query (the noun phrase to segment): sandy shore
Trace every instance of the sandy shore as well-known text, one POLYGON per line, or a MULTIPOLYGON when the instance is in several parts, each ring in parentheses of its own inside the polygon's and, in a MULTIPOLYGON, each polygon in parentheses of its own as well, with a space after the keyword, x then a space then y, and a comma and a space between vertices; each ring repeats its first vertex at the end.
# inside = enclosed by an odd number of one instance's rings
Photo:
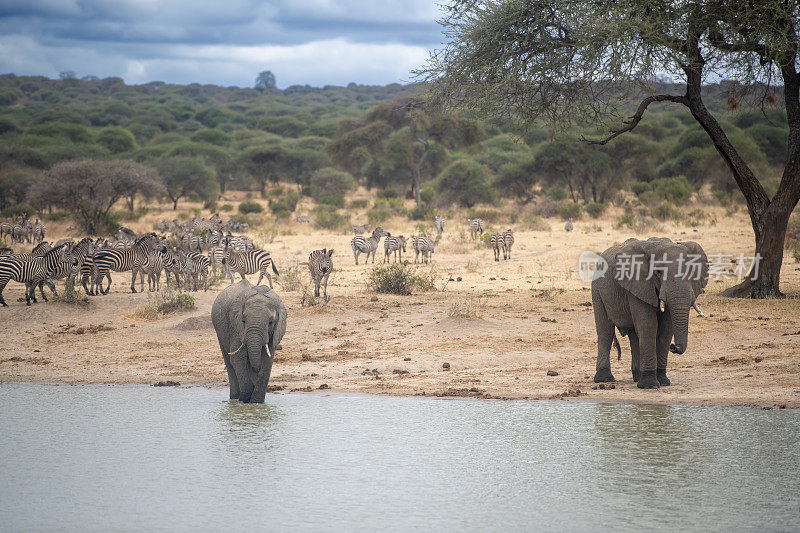
MULTIPOLYGON (((576 232, 566 233, 561 222, 551 218, 551 231, 517 231, 513 260, 495 263, 490 250, 471 243, 464 224, 451 222, 430 266, 420 267, 420 271, 433 270, 440 290, 404 296, 374 294, 365 287, 369 267, 354 265, 348 237, 293 224, 267 246, 283 272, 297 266, 304 282, 308 284, 308 271, 301 263, 314 248, 333 247, 336 270, 329 283, 330 304, 303 308, 300 290, 288 291, 275 284, 289 311, 289 327, 276 358, 271 385, 282 392, 326 389, 376 394, 458 396, 489 398, 565 398, 597 401, 800 407, 800 273, 790 256, 785 259, 781 287, 791 298, 759 301, 725 299, 718 294, 736 280, 712 281, 699 301, 709 318, 691 317, 689 347, 685 355, 671 357, 668 372, 673 385, 656 390, 639 390, 631 379, 629 347, 624 339, 622 361, 612 360, 616 388, 601 389, 593 383, 596 343, 589 287, 576 276, 577 258, 584 249, 600 250, 635 234, 615 228, 611 219, 576 222, 576 232), (452 318, 453 306, 468 306, 478 318, 452 318)), ((206 292, 195 293, 197 309, 153 320, 134 319, 133 312, 148 301, 149 294, 129 294, 130 273, 114 274, 111 295, 91 298, 87 306, 51 302, 25 307, 22 286, 12 282, 4 293, 10 307, 0 309, 0 381, 88 383, 151 383, 170 380, 185 384, 226 384, 226 375, 209 314, 213 299, 225 282, 206 292)), ((728 216, 716 212, 716 224, 692 228, 665 224, 663 231, 648 233, 701 242, 708 253, 751 254, 752 235, 745 213, 728 216)), ((392 233, 412 235, 414 224, 386 225, 392 233)))

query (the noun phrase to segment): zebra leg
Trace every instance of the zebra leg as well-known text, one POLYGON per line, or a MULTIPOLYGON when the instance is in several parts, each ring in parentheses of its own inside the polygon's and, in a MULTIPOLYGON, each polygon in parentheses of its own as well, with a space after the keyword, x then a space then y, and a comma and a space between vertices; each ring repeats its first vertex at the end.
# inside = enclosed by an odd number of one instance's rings
MULTIPOLYGON (((108 271, 105 275, 108 279, 108 286, 107 286, 105 291, 106 292, 102 293, 107 295, 110 291, 110 288, 112 280, 111 281, 110 271, 108 271)), ((101 279, 101 290, 102 288, 102 277, 101 279)))
POLYGON ((135 289, 135 281, 137 273, 137 270, 133 269, 135 270, 132 270, 131 292, 133 293, 137 293, 137 291, 135 289))
POLYGON ((320 291, 319 291, 321 279, 316 277, 314 278, 315 290, 314 294, 315 298, 320 296, 320 291))
POLYGON ((327 286, 329 275, 329 273, 325 275, 324 280, 324 297, 325 301, 328 301, 327 290, 327 286))

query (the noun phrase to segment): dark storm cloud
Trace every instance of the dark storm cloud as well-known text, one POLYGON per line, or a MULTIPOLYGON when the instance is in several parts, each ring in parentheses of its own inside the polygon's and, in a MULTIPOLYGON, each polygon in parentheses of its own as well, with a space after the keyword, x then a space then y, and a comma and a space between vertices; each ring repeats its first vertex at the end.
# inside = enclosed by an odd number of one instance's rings
POLYGON ((409 71, 424 62, 426 51, 440 43, 439 9, 433 1, 295 0, 260 2, 249 0, 202 1, 176 0, 28 0, 24 2, 0 0, 0 72, 54 76, 64 70, 101 76, 120 76, 134 84, 156 79, 179 83, 196 82, 248 86, 259 70, 274 70, 280 86, 299 84, 387 83, 409 81, 409 71))

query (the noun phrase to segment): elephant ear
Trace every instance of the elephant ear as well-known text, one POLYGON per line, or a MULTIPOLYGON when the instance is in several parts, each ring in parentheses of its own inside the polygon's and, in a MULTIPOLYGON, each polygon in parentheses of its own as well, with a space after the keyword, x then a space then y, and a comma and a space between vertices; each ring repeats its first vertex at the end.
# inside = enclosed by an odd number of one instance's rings
POLYGON ((275 325, 271 333, 270 342, 273 355, 275 354, 274 349, 281 341, 285 333, 287 325, 287 311, 283 303, 277 295, 273 292, 267 296, 272 302, 271 309, 275 314, 272 318, 271 322, 275 325))
POLYGON ((688 251, 686 252, 690 257, 686 259, 693 259, 699 256, 699 262, 701 265, 700 275, 698 279, 692 279, 691 282, 695 298, 701 294, 708 283, 709 279, 709 261, 702 247, 697 243, 693 241, 686 241, 679 243, 688 251))
POLYGON ((660 282, 655 275, 647 279, 650 268, 650 255, 657 252, 650 246, 646 246, 644 241, 629 239, 615 254, 609 268, 615 271, 605 274, 615 276, 619 285, 639 299, 654 307, 659 307, 658 288, 660 282), (634 262, 639 265, 638 272, 631 266, 634 262))

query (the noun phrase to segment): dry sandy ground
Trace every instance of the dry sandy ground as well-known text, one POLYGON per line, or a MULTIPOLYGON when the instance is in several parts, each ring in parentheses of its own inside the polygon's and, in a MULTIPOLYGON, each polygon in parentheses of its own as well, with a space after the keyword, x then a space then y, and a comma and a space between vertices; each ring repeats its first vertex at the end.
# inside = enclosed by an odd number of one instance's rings
MULTIPOLYGON (((718 294, 734 280, 712 282, 698 301, 709 318, 691 316, 689 348, 684 355, 671 357, 668 372, 673 385, 656 390, 638 390, 631 378, 629 349, 624 338, 622 361, 612 360, 616 388, 600 390, 592 381, 595 367, 596 342, 589 287, 576 277, 577 258, 583 249, 600 250, 635 233, 614 228, 612 215, 600 221, 584 220, 568 235, 559 220, 550 219, 551 231, 517 231, 513 259, 494 263, 491 251, 470 242, 465 224, 451 220, 430 266, 420 267, 420 271, 434 270, 440 290, 405 296, 374 294, 365 287, 370 267, 354 266, 348 236, 313 230, 309 225, 288 224, 268 247, 283 272, 296 265, 307 284, 306 255, 315 248, 334 247, 335 272, 329 283, 330 303, 311 307, 301 306, 301 290, 288 291, 274 285, 289 310, 289 327, 276 358, 271 385, 282 391, 332 390, 404 395, 470 396, 489 398, 558 398, 618 402, 678 403, 800 407, 800 273, 791 256, 786 258, 781 287, 791 298, 759 301, 725 299, 718 294), (454 305, 468 306, 479 318, 450 317, 454 305)), ((212 301, 225 282, 206 293, 195 293, 197 309, 149 321, 131 316, 151 296, 128 293, 130 274, 115 274, 111 295, 93 298, 84 306, 52 302, 25 307, 22 286, 12 282, 4 294, 11 307, 0 309, 0 380, 81 383, 149 383, 171 380, 186 384, 226 385, 226 374, 209 316, 212 301)), ((670 225, 637 237, 656 235, 699 241, 708 253, 751 254, 752 235, 745 213, 727 216, 715 211, 716 223, 694 228, 670 225)), ((386 224, 392 233, 412 234, 413 223, 386 224)))

